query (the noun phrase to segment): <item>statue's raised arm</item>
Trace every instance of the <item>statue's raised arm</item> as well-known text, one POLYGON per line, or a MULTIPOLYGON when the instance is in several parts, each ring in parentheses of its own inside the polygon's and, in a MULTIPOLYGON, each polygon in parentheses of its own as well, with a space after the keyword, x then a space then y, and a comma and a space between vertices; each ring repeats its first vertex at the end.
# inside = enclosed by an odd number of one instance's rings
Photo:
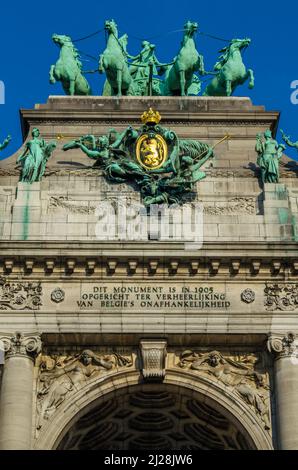
POLYGON ((97 160, 98 163, 101 163, 109 158, 109 147, 110 145, 108 137, 104 135, 97 138, 93 135, 87 135, 83 136, 77 140, 74 140, 69 142, 63 146, 63 150, 66 151, 73 149, 81 149, 89 158, 97 160))
POLYGON ((295 148, 296 148, 297 152, 298 150, 298 141, 294 142, 292 142, 290 136, 288 136, 283 132, 285 131, 281 130, 282 138, 285 143, 289 146, 295 148))
POLYGON ((4 150, 8 145, 11 140, 11 136, 9 134, 5 140, 4 140, 2 144, 0 144, 0 151, 4 150))

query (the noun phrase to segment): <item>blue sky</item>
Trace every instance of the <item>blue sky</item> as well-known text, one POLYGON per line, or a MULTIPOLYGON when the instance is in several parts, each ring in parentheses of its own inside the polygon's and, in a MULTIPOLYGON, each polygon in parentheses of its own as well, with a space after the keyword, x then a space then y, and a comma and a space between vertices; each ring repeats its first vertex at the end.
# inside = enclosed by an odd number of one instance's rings
MULTIPOLYGON (((247 1, 215 0, 202 2, 195 0, 146 2, 133 0, 102 2, 98 0, 87 0, 80 2, 53 0, 43 3, 39 1, 4 1, 1 5, 0 43, 1 47, 0 78, 6 85, 6 103, 0 106, 0 141, 10 132, 14 140, 1 155, 6 158, 20 147, 22 141, 19 114, 19 108, 32 108, 35 103, 45 103, 49 94, 63 94, 60 84, 50 85, 48 79, 50 65, 55 63, 58 57, 58 49, 52 42, 51 37, 53 33, 70 35, 75 40, 103 28, 105 19, 114 18, 118 24, 120 31, 129 35, 128 52, 133 55, 140 51, 140 40, 135 38, 149 38, 157 46, 156 50, 159 60, 167 62, 177 53, 181 39, 181 33, 165 34, 181 28, 187 19, 197 21, 202 32, 228 39, 235 37, 251 37, 252 43, 245 53, 245 64, 255 72, 256 81, 255 90, 248 90, 247 84, 236 91, 236 96, 250 96, 254 104, 265 105, 268 110, 278 110, 282 111, 281 126, 298 141, 298 105, 293 105, 290 100, 291 92, 290 83, 298 78, 298 5, 292 0, 285 0, 278 6, 271 0, 253 0, 247 1)), ((204 56, 207 69, 211 70, 218 56, 218 51, 225 43, 199 35, 197 39, 197 48, 204 56)), ((105 34, 101 33, 85 41, 77 43, 79 50, 96 57, 105 49, 105 34)), ((88 75, 94 94, 101 94, 102 78, 96 74, 88 75)), ((87 71, 96 67, 96 61, 84 62, 84 67, 87 71)), ((286 152, 293 158, 298 158, 298 153, 292 150, 286 152)))

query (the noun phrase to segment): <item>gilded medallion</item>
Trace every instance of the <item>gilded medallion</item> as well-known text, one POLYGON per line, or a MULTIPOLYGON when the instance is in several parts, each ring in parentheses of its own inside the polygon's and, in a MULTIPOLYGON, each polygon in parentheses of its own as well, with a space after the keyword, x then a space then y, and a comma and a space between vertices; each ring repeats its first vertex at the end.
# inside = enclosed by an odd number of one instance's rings
POLYGON ((167 159, 168 153, 167 145, 165 141, 161 135, 153 133, 141 135, 137 141, 136 146, 136 156, 138 161, 142 167, 148 170, 155 170, 161 168, 167 159))

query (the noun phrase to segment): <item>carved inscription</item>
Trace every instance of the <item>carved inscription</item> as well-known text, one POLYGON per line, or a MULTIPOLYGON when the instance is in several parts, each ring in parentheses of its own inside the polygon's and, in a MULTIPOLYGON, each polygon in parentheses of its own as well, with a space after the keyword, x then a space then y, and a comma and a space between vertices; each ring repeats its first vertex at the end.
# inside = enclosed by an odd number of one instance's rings
POLYGON ((89 287, 82 291, 80 299, 77 300, 78 307, 82 309, 115 309, 129 309, 133 308, 144 309, 211 309, 226 309, 230 307, 231 303, 227 298, 226 293, 219 291, 212 287, 198 286, 186 287, 188 286, 178 286, 162 285, 158 286, 142 285, 137 285, 108 284, 89 287))

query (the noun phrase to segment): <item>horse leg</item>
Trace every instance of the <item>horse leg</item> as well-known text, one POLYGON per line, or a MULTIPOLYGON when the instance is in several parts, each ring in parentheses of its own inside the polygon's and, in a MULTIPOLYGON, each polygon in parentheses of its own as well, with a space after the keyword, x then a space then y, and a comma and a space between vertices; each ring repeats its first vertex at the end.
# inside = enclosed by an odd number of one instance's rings
POLYGON ((74 96, 75 94, 75 79, 71 80, 70 80, 69 84, 69 88, 68 93, 70 96, 74 96))
POLYGON ((204 59, 202 55, 199 55, 199 56, 196 69, 199 73, 201 75, 205 75, 205 68, 204 59))
POLYGON ((117 91, 118 89, 117 96, 120 97, 121 97, 122 93, 122 71, 121 69, 117 69, 117 91))
POLYGON ((185 72, 184 70, 180 70, 179 73, 180 78, 180 82, 181 96, 185 96, 186 95, 185 88, 186 83, 185 76, 185 72))
POLYGON ((50 69, 50 83, 52 84, 56 83, 55 74, 54 76, 55 70, 55 65, 52 65, 50 69))
POLYGON ((232 94, 232 81, 230 80, 226 80, 226 96, 231 96, 232 94))
POLYGON ((103 55, 102 53, 99 57, 99 61, 98 70, 100 74, 104 73, 104 60, 103 55))
POLYGON ((249 84, 249 88, 252 89, 254 88, 255 80, 254 73, 252 69, 248 69, 247 74, 247 78, 251 79, 250 80, 249 84))

